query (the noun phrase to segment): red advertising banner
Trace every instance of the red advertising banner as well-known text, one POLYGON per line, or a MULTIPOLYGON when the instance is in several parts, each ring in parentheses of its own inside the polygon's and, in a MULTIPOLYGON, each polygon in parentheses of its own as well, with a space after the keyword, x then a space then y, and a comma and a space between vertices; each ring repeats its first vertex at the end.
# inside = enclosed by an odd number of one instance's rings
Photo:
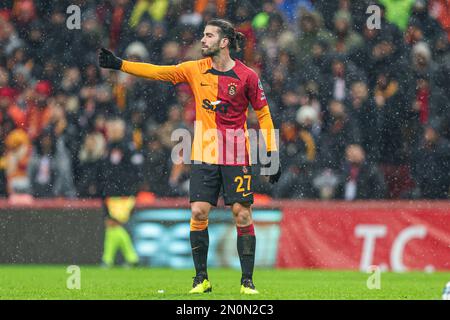
POLYGON ((288 268, 358 269, 366 272, 371 265, 377 265, 383 270, 400 272, 410 270, 421 270, 429 271, 450 269, 450 202, 333 202, 297 202, 283 203, 283 214, 277 262, 277 267, 288 268))

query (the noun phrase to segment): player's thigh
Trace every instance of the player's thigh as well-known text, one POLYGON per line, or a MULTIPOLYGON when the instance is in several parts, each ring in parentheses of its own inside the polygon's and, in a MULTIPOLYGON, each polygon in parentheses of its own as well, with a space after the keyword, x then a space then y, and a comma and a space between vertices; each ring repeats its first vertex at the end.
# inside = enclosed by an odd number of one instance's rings
POLYGON ((212 205, 216 207, 220 191, 221 183, 220 169, 218 165, 202 164, 192 164, 191 167, 190 185, 189 190, 191 203, 198 202, 206 202, 212 205))
POLYGON ((249 204, 253 204, 253 199, 252 178, 253 180, 252 170, 251 166, 221 166, 221 170, 223 187, 223 194, 225 205, 233 205, 234 203, 249 204))

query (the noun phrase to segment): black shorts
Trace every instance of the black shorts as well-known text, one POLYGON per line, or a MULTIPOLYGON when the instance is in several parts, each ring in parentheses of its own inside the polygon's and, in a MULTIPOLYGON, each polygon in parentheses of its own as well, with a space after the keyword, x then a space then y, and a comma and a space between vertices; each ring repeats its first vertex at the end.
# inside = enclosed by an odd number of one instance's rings
POLYGON ((207 202, 216 207, 221 190, 223 196, 225 205, 231 205, 235 203, 253 203, 252 181, 252 173, 251 166, 234 166, 220 165, 202 163, 202 164, 191 164, 190 189, 190 202, 200 201, 207 202))

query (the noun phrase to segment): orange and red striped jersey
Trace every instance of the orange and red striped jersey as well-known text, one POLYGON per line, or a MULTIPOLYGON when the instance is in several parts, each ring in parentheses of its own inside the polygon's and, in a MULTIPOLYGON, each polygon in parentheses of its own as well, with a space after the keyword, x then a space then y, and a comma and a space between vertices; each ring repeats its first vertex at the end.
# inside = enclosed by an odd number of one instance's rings
POLYGON ((236 59, 234 67, 225 73, 212 68, 212 59, 208 57, 200 60, 184 62, 174 66, 160 66, 147 63, 132 62, 124 60, 122 64, 121 70, 134 75, 155 80, 169 81, 175 84, 184 82, 189 84, 195 97, 196 111, 195 127, 191 153, 191 160, 213 164, 230 165, 251 165, 249 136, 246 123, 249 103, 251 104, 256 113, 268 151, 275 151, 276 147, 273 124, 265 94, 260 80, 257 73, 236 59))

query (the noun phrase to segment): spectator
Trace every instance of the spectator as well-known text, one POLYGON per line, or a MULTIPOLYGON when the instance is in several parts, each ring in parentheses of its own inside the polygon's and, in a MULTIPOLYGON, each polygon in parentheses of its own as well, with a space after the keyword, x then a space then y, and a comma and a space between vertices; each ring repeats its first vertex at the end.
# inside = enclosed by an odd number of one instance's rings
MULTIPOLYGON (((346 59, 342 56, 334 56, 331 61, 331 72, 330 76, 324 79, 322 85, 322 89, 323 91, 322 96, 322 101, 326 104, 332 99, 338 101, 344 101, 348 97, 351 84, 360 78, 363 78, 363 76, 359 70, 350 62, 346 63, 346 59)), ((328 115, 326 112, 325 117, 325 122, 328 121, 328 115)))
POLYGON ((288 22, 292 24, 297 22, 298 15, 301 11, 302 10, 312 11, 313 9, 313 5, 311 0, 282 0, 284 1, 279 1, 277 2, 278 8, 283 14, 286 17, 288 22))
POLYGON ((437 130, 431 126, 426 126, 422 139, 414 154, 414 164, 412 168, 413 176, 417 184, 419 193, 418 196, 422 198, 431 199, 446 199, 449 197, 450 177, 450 144, 448 140, 439 136, 438 130, 437 130))
POLYGON ((5 142, 6 149, 5 158, 5 170, 7 181, 7 189, 9 195, 18 194, 27 194, 31 193, 31 189, 30 180, 27 173, 32 149, 31 146, 30 141, 25 131, 21 129, 13 129, 7 136, 5 142))
POLYGON ((0 88, 0 113, 2 118, 10 118, 14 122, 14 126, 22 129, 25 125, 25 116, 23 112, 14 102, 15 91, 11 88, 7 87, 2 87, 4 88, 0 88))
POLYGON ((409 20, 415 19, 417 23, 421 25, 421 29, 423 30, 424 36, 427 41, 434 42, 436 37, 440 35, 443 31, 441 27, 437 21, 429 14, 427 4, 428 6, 428 0, 416 0, 412 8, 412 13, 409 20))
POLYGON ((344 160, 345 150, 348 144, 359 144, 360 140, 360 133, 354 121, 348 114, 343 103, 335 100, 332 100, 329 105, 330 117, 329 123, 322 134, 320 139, 319 150, 321 165, 322 167, 337 170, 341 167, 344 160))
POLYGON ((182 111, 178 105, 174 105, 169 107, 168 114, 168 120, 162 125, 158 131, 158 140, 162 143, 165 148, 170 149, 177 143, 171 140, 171 136, 173 131, 179 128, 187 128, 183 123, 182 115, 182 111))
POLYGON ((73 184, 73 179, 70 162, 67 151, 62 141, 57 138, 51 128, 43 131, 35 143, 35 148, 29 166, 29 176, 31 181, 33 197, 61 197, 72 198, 76 196, 73 184))
POLYGON ((431 0, 430 7, 431 7, 430 12, 431 15, 437 19, 440 23, 442 28, 444 29, 448 36, 448 40, 450 43, 450 5, 448 1, 446 0, 431 0))
POLYGON ((406 29, 410 15, 411 15, 412 8, 416 0, 405 0, 401 1, 393 0, 378 0, 386 9, 386 16, 387 20, 395 24, 403 31, 406 29))
POLYGON ((337 199, 344 199, 348 201, 356 200, 379 199, 385 198, 386 194, 386 187, 383 175, 375 165, 371 164, 366 161, 364 151, 360 145, 349 145, 346 149, 345 153, 346 160, 341 175, 340 183, 337 188, 336 195, 337 199))
POLYGON ((80 71, 78 67, 72 67, 66 69, 60 85, 60 89, 65 93, 69 95, 77 95, 79 92, 81 88, 81 75, 80 71))
POLYGON ((377 81, 374 92, 374 98, 380 118, 377 135, 380 140, 380 158, 376 161, 379 163, 384 174, 386 183, 388 187, 388 196, 392 198, 399 197, 408 192, 415 185, 410 175, 410 168, 407 164, 407 152, 405 149, 405 129, 407 126, 408 108, 411 104, 409 97, 405 95, 401 87, 402 82, 398 80, 397 76, 390 72, 382 70, 378 72, 377 81))
POLYGON ((100 192, 99 188, 100 182, 100 166, 105 153, 106 143, 102 134, 94 131, 86 135, 81 149, 79 155, 80 167, 78 171, 79 173, 76 180, 77 189, 79 197, 100 197, 100 192))
POLYGON ((143 155, 144 155, 143 173, 144 179, 144 190, 154 193, 158 196, 162 197, 167 196, 171 192, 168 186, 171 157, 169 150, 165 148, 159 139, 156 130, 147 135, 148 138, 144 141, 143 155))
POLYGON ((260 36, 259 44, 259 48, 262 52, 264 59, 264 66, 266 70, 272 70, 278 63, 281 50, 286 50, 290 52, 294 52, 294 40, 295 38, 293 33, 286 30, 286 26, 281 15, 279 14, 274 14, 269 17, 269 23, 267 27, 264 32, 260 36))
POLYGON ((378 159, 379 163, 398 165, 405 161, 402 153, 403 139, 401 127, 406 114, 405 109, 408 104, 401 90, 400 84, 395 75, 381 70, 378 72, 377 81, 374 91, 374 98, 377 109, 377 113, 381 114, 379 125, 377 128, 377 134, 380 138, 380 159, 378 159))
POLYGON ((312 179, 314 167, 317 157, 316 151, 317 147, 317 143, 312 133, 313 127, 318 121, 318 114, 317 110, 310 106, 302 106, 297 113, 295 125, 292 121, 285 121, 282 126, 282 134, 283 142, 280 146, 280 154, 281 164, 284 169, 279 181, 274 187, 273 192, 273 196, 277 198, 294 198, 298 199, 305 198, 313 198, 312 185, 312 179))
POLYGON ((43 130, 48 124, 50 120, 51 115, 51 111, 48 102, 48 98, 50 97, 52 90, 50 83, 47 81, 41 81, 36 84, 34 94, 36 98, 35 102, 30 101, 26 111, 26 129, 32 141, 39 137, 43 130))
POLYGON ((153 21, 162 21, 166 14, 169 3, 169 0, 138 0, 133 9, 131 13, 130 22, 129 20, 130 27, 134 28, 138 26, 139 22, 144 18, 149 17, 153 21))
POLYGON ((306 59, 311 57, 313 44, 319 40, 324 41, 330 45, 333 41, 333 37, 331 33, 327 30, 323 28, 322 23, 322 18, 319 13, 315 12, 309 12, 305 11, 301 13, 299 21, 299 27, 301 34, 297 42, 296 52, 296 56, 302 59, 306 59))
POLYGON ((349 107, 349 115, 354 120, 359 132, 361 133, 361 145, 366 155, 367 160, 373 162, 380 158, 380 148, 378 135, 381 130, 380 126, 381 120, 382 122, 381 115, 382 115, 376 107, 375 102, 372 97, 369 96, 369 90, 367 84, 363 81, 357 81, 352 84, 349 98, 347 99, 345 104, 349 107))
POLYGON ((335 13, 334 20, 334 43, 334 52, 347 54, 363 46, 363 41, 361 36, 357 33, 353 31, 352 24, 352 19, 350 13, 347 11, 341 10, 335 13))
POLYGON ((135 204, 135 197, 138 191, 139 182, 142 181, 141 174, 141 168, 143 161, 143 156, 135 150, 134 145, 125 137, 126 129, 126 124, 124 120, 120 118, 114 117, 108 119, 106 123, 107 137, 108 142, 107 149, 105 156, 100 167, 100 193, 102 197, 105 211, 105 233, 104 252, 102 260, 104 265, 107 267, 113 266, 117 249, 121 250, 127 263, 131 265, 137 264, 139 259, 135 251, 129 235, 123 226, 129 219, 135 204))

